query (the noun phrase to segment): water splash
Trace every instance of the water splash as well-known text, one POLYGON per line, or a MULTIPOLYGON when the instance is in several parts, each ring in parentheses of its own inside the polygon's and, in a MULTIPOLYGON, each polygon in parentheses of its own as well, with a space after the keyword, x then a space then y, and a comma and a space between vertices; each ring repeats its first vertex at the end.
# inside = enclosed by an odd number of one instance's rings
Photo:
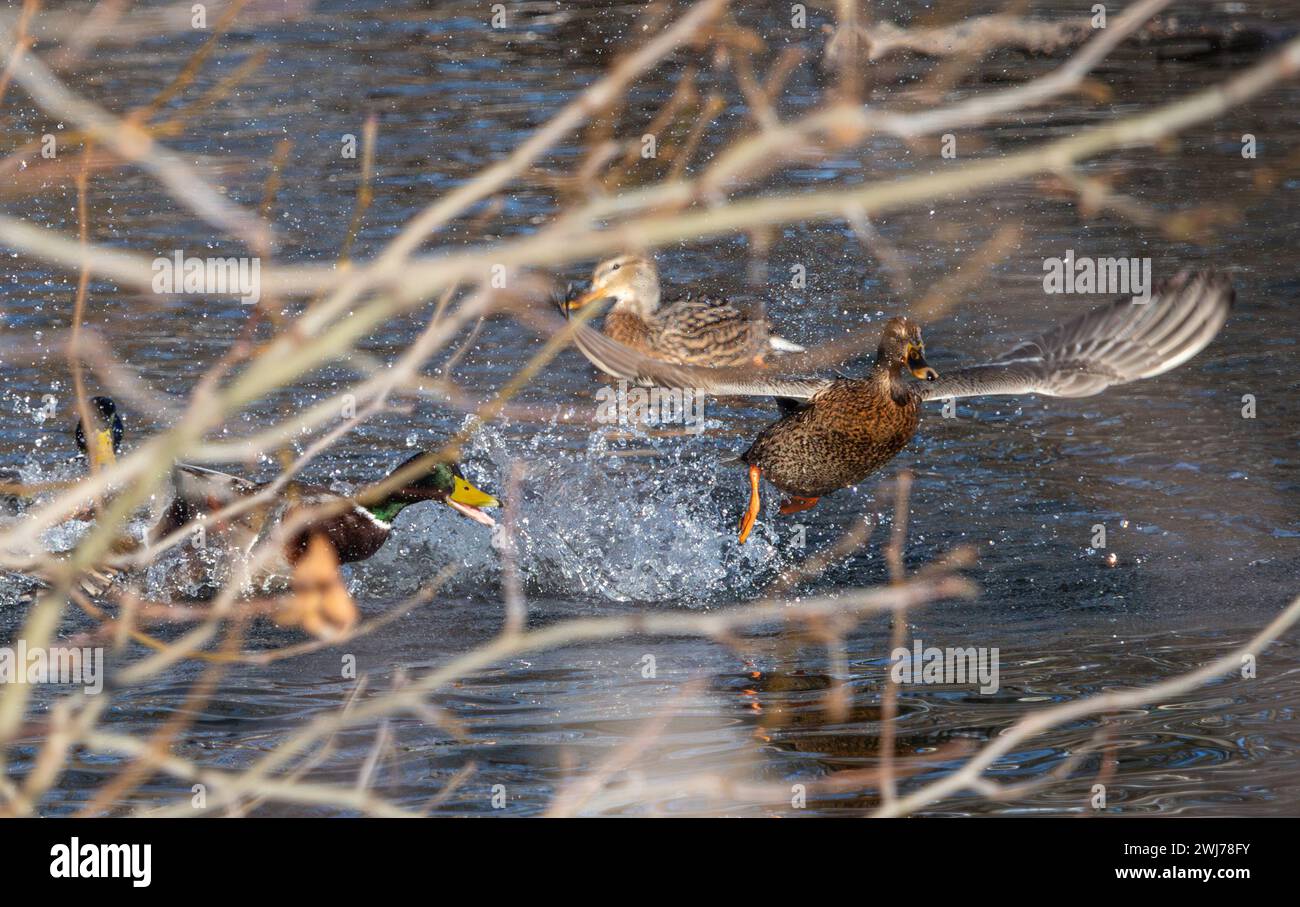
MULTIPOLYGON (((743 548, 736 542, 735 523, 741 506, 737 468, 726 464, 712 439, 637 435, 620 439, 622 431, 598 430, 589 436, 585 449, 574 449, 554 426, 524 438, 505 425, 481 429, 465 450, 465 468, 471 479, 504 495, 503 485, 515 462, 526 466, 518 500, 517 563, 528 594, 639 602, 673 602, 700 606, 755 594, 789 564, 789 558, 758 531, 743 548)), ((466 523, 445 507, 419 507, 400 518, 394 539, 372 559, 357 566, 356 574, 364 590, 410 595, 445 563, 456 562, 462 568, 451 586, 458 592, 499 597, 499 535, 466 523)))
MULTIPOLYGON (((465 469, 473 482, 501 493, 515 463, 525 465, 517 507, 517 564, 529 595, 626 602, 674 602, 696 607, 755 595, 791 563, 791 555, 778 550, 760 526, 745 546, 736 543, 735 522, 742 505, 739 472, 714 440, 703 436, 665 437, 613 428, 596 430, 578 447, 570 431, 554 425, 526 435, 510 424, 480 428, 465 450, 465 469)), ((352 592, 360 599, 393 598, 415 593, 449 562, 460 566, 447 590, 463 596, 499 600, 501 527, 494 532, 470 523, 442 505, 422 505, 408 509, 398 520, 394 535, 373 559, 350 566, 352 592)), ((171 551, 144 572, 143 590, 152 597, 200 598, 231 571, 218 552, 212 552, 203 575, 181 567, 192 562, 194 553, 171 551)), ((57 552, 74 548, 93 524, 73 519, 48 530, 42 539, 45 549, 57 552)), ((70 463, 46 470, 33 462, 22 470, 25 483, 75 478, 79 468, 70 463)), ((127 528, 134 537, 143 538, 147 522, 142 515, 127 528)))

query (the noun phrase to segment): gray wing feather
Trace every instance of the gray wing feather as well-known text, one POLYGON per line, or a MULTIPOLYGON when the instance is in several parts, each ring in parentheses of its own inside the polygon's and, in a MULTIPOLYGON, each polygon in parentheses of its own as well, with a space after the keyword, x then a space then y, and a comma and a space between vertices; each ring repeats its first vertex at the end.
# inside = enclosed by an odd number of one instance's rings
POLYGON ((223 506, 239 498, 255 493, 257 489, 257 483, 226 473, 190 464, 176 463, 173 478, 177 494, 185 499, 200 500, 211 499, 219 502, 223 506))
POLYGON ((986 395, 1038 394, 1061 397, 1087 397, 1113 386, 1156 376, 1177 367, 1201 351, 1216 336, 1226 320, 1234 302, 1234 293, 1227 276, 1218 273, 1184 271, 1157 288, 1149 302, 1141 303, 1126 298, 1094 310, 1018 346, 989 363, 951 371, 937 381, 927 383, 918 390, 925 400, 986 395))

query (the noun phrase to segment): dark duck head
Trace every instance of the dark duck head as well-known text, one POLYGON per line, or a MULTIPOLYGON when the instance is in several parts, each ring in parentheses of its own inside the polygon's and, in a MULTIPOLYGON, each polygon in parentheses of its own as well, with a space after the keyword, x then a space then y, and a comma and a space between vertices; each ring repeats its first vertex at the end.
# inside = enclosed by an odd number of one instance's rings
POLYGON ((918 379, 929 381, 937 380, 938 374, 927 362, 924 355, 924 345, 919 327, 915 323, 904 317, 893 317, 885 325, 877 353, 876 368, 887 370, 896 377, 905 369, 918 379))
POLYGON ((90 420, 89 431, 79 416, 75 428, 75 438, 78 449, 88 460, 93 471, 112 464, 120 452, 124 434, 124 424, 113 400, 105 396, 97 396, 88 401, 87 407, 90 420))
POLYGON ((422 469, 381 500, 366 507, 374 516, 385 522, 391 522, 403 508, 412 504, 430 500, 442 502, 468 518, 488 526, 495 525, 494 518, 483 512, 483 508, 500 506, 497 498, 477 488, 464 477, 458 464, 435 457, 427 453, 419 453, 400 464, 389 476, 404 472, 419 462, 422 469))

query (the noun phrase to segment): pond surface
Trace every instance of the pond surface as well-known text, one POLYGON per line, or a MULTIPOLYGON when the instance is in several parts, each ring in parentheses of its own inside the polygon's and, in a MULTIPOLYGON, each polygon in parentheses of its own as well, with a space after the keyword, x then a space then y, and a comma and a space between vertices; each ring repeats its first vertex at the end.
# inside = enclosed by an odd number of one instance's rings
MULTIPOLYGON (((998 648, 1001 687, 907 685, 902 692, 897 751, 926 754, 960 739, 979 744, 1043 705, 1156 681, 1196 667, 1246 640, 1300 590, 1300 471, 1295 241, 1299 227, 1300 88, 1293 81, 1162 149, 1109 154, 1081 168, 1161 213, 1218 205, 1234 214, 1201 243, 1173 238, 1102 211, 1083 217, 1075 204, 1038 181, 882 218, 876 225, 911 275, 905 290, 842 222, 790 226, 773 235, 765 279, 747 283, 751 249, 743 237, 671 247, 658 256, 666 287, 761 296, 783 336, 810 346, 905 312, 1005 224, 1022 228, 1015 250, 925 327, 928 359, 939 371, 995 354, 1107 297, 1046 296, 1042 261, 1065 254, 1151 257, 1157 278, 1186 267, 1223 269, 1237 286, 1238 308, 1219 339, 1178 371, 1088 399, 964 400, 953 420, 928 411, 916 441, 880 474, 796 517, 767 512, 743 549, 733 537, 745 485, 732 459, 774 415, 767 401, 709 401, 703 432, 622 434, 591 424, 599 381, 577 351, 565 350, 519 401, 576 420, 499 420, 476 434, 465 455, 467 472, 482 486, 502 492, 513 463, 524 462, 518 555, 534 628, 573 617, 719 608, 756 597, 785 569, 838 540, 864 512, 880 525, 869 543, 799 591, 810 595, 881 583, 896 470, 915 472, 906 559, 912 569, 963 543, 977 547, 977 601, 940 603, 911 614, 908 633, 928 645, 998 648), (1257 136, 1259 157, 1242 159, 1242 134, 1257 136), (1096 523, 1107 527, 1107 551, 1090 548, 1096 523), (789 285, 794 265, 807 271, 807 287, 789 285), (1256 418, 1242 418, 1245 394, 1256 397, 1256 418)), ((605 69, 638 11, 635 5, 521 3, 526 25, 498 32, 483 26, 484 4, 329 2, 296 21, 233 31, 181 99, 194 98, 260 51, 266 62, 169 144, 218 171, 230 197, 256 208, 277 142, 293 141, 275 210, 284 261, 333 261, 346 235, 357 189, 356 164, 337 152, 371 110, 380 115, 375 191, 354 254, 372 256, 426 203, 503 155, 605 69)), ((565 781, 607 758, 671 705, 675 713, 637 756, 634 776, 653 804, 605 803, 610 812, 792 814, 787 805, 739 806, 671 793, 675 781, 700 774, 790 784, 877 765, 890 628, 880 619, 858 629, 836 668, 822 647, 771 628, 734 650, 700 640, 628 638, 510 659, 433 697, 466 727, 466 742, 415 718, 392 719, 373 790, 403 806, 442 814, 493 813, 493 786, 505 785, 508 814, 538 814, 565 781), (826 690, 837 677, 852 693, 847 721, 826 711, 826 690)), ((1044 778, 1109 725, 1108 813, 1270 816, 1300 809, 1300 655, 1294 634, 1261 654, 1256 679, 1229 678, 1174 702, 1070 724, 1016 749, 991 774, 1002 782, 1044 778)), ((349 645, 370 696, 494 637, 503 619, 500 564, 486 529, 432 505, 407 511, 381 554, 347 572, 364 614, 381 615, 450 563, 459 568, 442 596, 349 645)), ((333 649, 228 673, 174 750, 204 765, 238 769, 355 692, 333 649)), ((95 281, 86 319, 156 388, 180 396, 236 340, 248 309, 226 298, 164 305, 95 281)), ((46 476, 69 454, 72 389, 63 357, 51 352, 38 366, 4 363, 0 395, 0 465, 46 476), (39 412, 52 393, 57 415, 39 412)), ((176 248, 233 254, 135 170, 97 172, 90 187, 91 239, 157 256, 176 248)), ((317 480, 360 484, 461 427, 466 414, 421 401, 412 413, 378 416, 308 468, 317 480)), ((202 40, 186 32, 98 50, 66 79, 117 112, 146 103, 169 83, 202 40)), ((1096 73, 1129 113, 1229 78, 1253 57, 1158 61, 1151 50, 1124 50, 1096 73)), ((49 334, 68 326, 76 278, 9 254, 0 277, 0 331, 49 334)), ((771 187, 791 190, 860 183, 943 165, 933 154, 882 138, 861 151, 787 171, 771 187)), ((543 341, 509 319, 492 319, 451 374, 476 400, 487 399, 543 341)), ((1063 780, 1004 803, 964 794, 930 808, 933 813, 1085 814, 1103 756, 1092 752, 1063 780)), ((959 157, 1021 148, 1106 118, 1106 108, 1078 98, 958 139, 959 157)), ((183 665, 115 700, 105 723, 143 737, 184 704, 201 665, 183 665)), ((343 362, 255 404, 228 428, 244 434, 340 390, 353 375, 343 362)), ((72 813, 121 767, 118 758, 82 753, 41 807, 47 815, 72 813)), ((0 196, 6 211, 75 235, 75 192, 61 180, 25 197, 0 196)), ((747 9, 740 19, 767 39, 764 67, 787 45, 820 54, 825 13, 814 8, 807 31, 747 9)), ((555 211, 550 191, 526 184, 504 197, 492 234, 526 235, 555 211)), ((348 784, 374 749, 375 726, 344 733, 314 777, 348 784)), ((636 136, 680 75, 687 54, 638 84, 620 128, 636 136)), ((796 69, 778 103, 783 118, 813 109, 828 85, 815 65, 796 69)), ((1054 63, 997 56, 958 95, 1046 73, 1054 63)), ((11 85, 0 120, 11 137, 56 129, 11 85)), ((361 345, 387 361, 408 347, 422 321, 397 319, 361 345)), ((152 808, 189 796, 188 784, 156 776, 117 809, 152 808)), ((849 815, 870 811, 875 793, 811 796, 802 814, 849 815)), ((912 62, 873 69, 875 100, 893 100, 925 68, 912 62)), ((705 134, 700 160, 751 127, 739 103, 705 134)), ((11 640, 22 625, 16 586, 0 580, 0 635, 11 640)), ((246 644, 268 648, 296 641, 289 632, 259 627, 246 644)), ((148 412, 126 413, 135 442, 161 427, 148 412)), ((545 162, 555 169, 571 167, 584 150, 575 140, 545 162)), ((1253 14, 1297 23, 1300 10, 1247 4, 1253 14)), ((736 96, 733 77, 704 69, 701 84, 736 96)), ((449 246, 485 238, 459 225, 436 238, 449 246)), ((939 760, 906 784, 935 778, 955 763, 939 760)), ((25 772, 32 748, 11 752, 13 772, 25 772)), ((273 476, 270 462, 245 466, 247 475, 273 476)), ((585 280, 589 261, 556 276, 585 280)), ((151 592, 167 594, 167 577, 151 576, 151 592)), ((842 366, 857 373, 874 349, 842 366)), ((67 635, 89 625, 69 614, 67 635)))

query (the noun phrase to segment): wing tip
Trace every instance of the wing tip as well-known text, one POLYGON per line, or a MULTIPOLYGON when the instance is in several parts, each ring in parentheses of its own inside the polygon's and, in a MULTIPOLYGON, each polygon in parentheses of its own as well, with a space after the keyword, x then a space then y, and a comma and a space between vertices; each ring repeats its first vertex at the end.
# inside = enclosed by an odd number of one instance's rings
POLYGON ((1174 276, 1163 281, 1153 289, 1153 293, 1160 295, 1180 294, 1191 288, 1196 288, 1207 294, 1205 298, 1211 300, 1216 306, 1231 310, 1236 306, 1236 290, 1228 273, 1211 268, 1195 269, 1186 268, 1179 271, 1174 276))
POLYGON ((1236 303, 1236 292, 1228 273, 1214 269, 1195 269, 1185 268, 1152 289, 1158 303, 1145 325, 1143 340, 1159 351, 1160 359, 1154 367, 1134 375, 1127 380, 1140 380, 1155 377, 1179 367, 1205 349, 1220 333, 1236 303))

